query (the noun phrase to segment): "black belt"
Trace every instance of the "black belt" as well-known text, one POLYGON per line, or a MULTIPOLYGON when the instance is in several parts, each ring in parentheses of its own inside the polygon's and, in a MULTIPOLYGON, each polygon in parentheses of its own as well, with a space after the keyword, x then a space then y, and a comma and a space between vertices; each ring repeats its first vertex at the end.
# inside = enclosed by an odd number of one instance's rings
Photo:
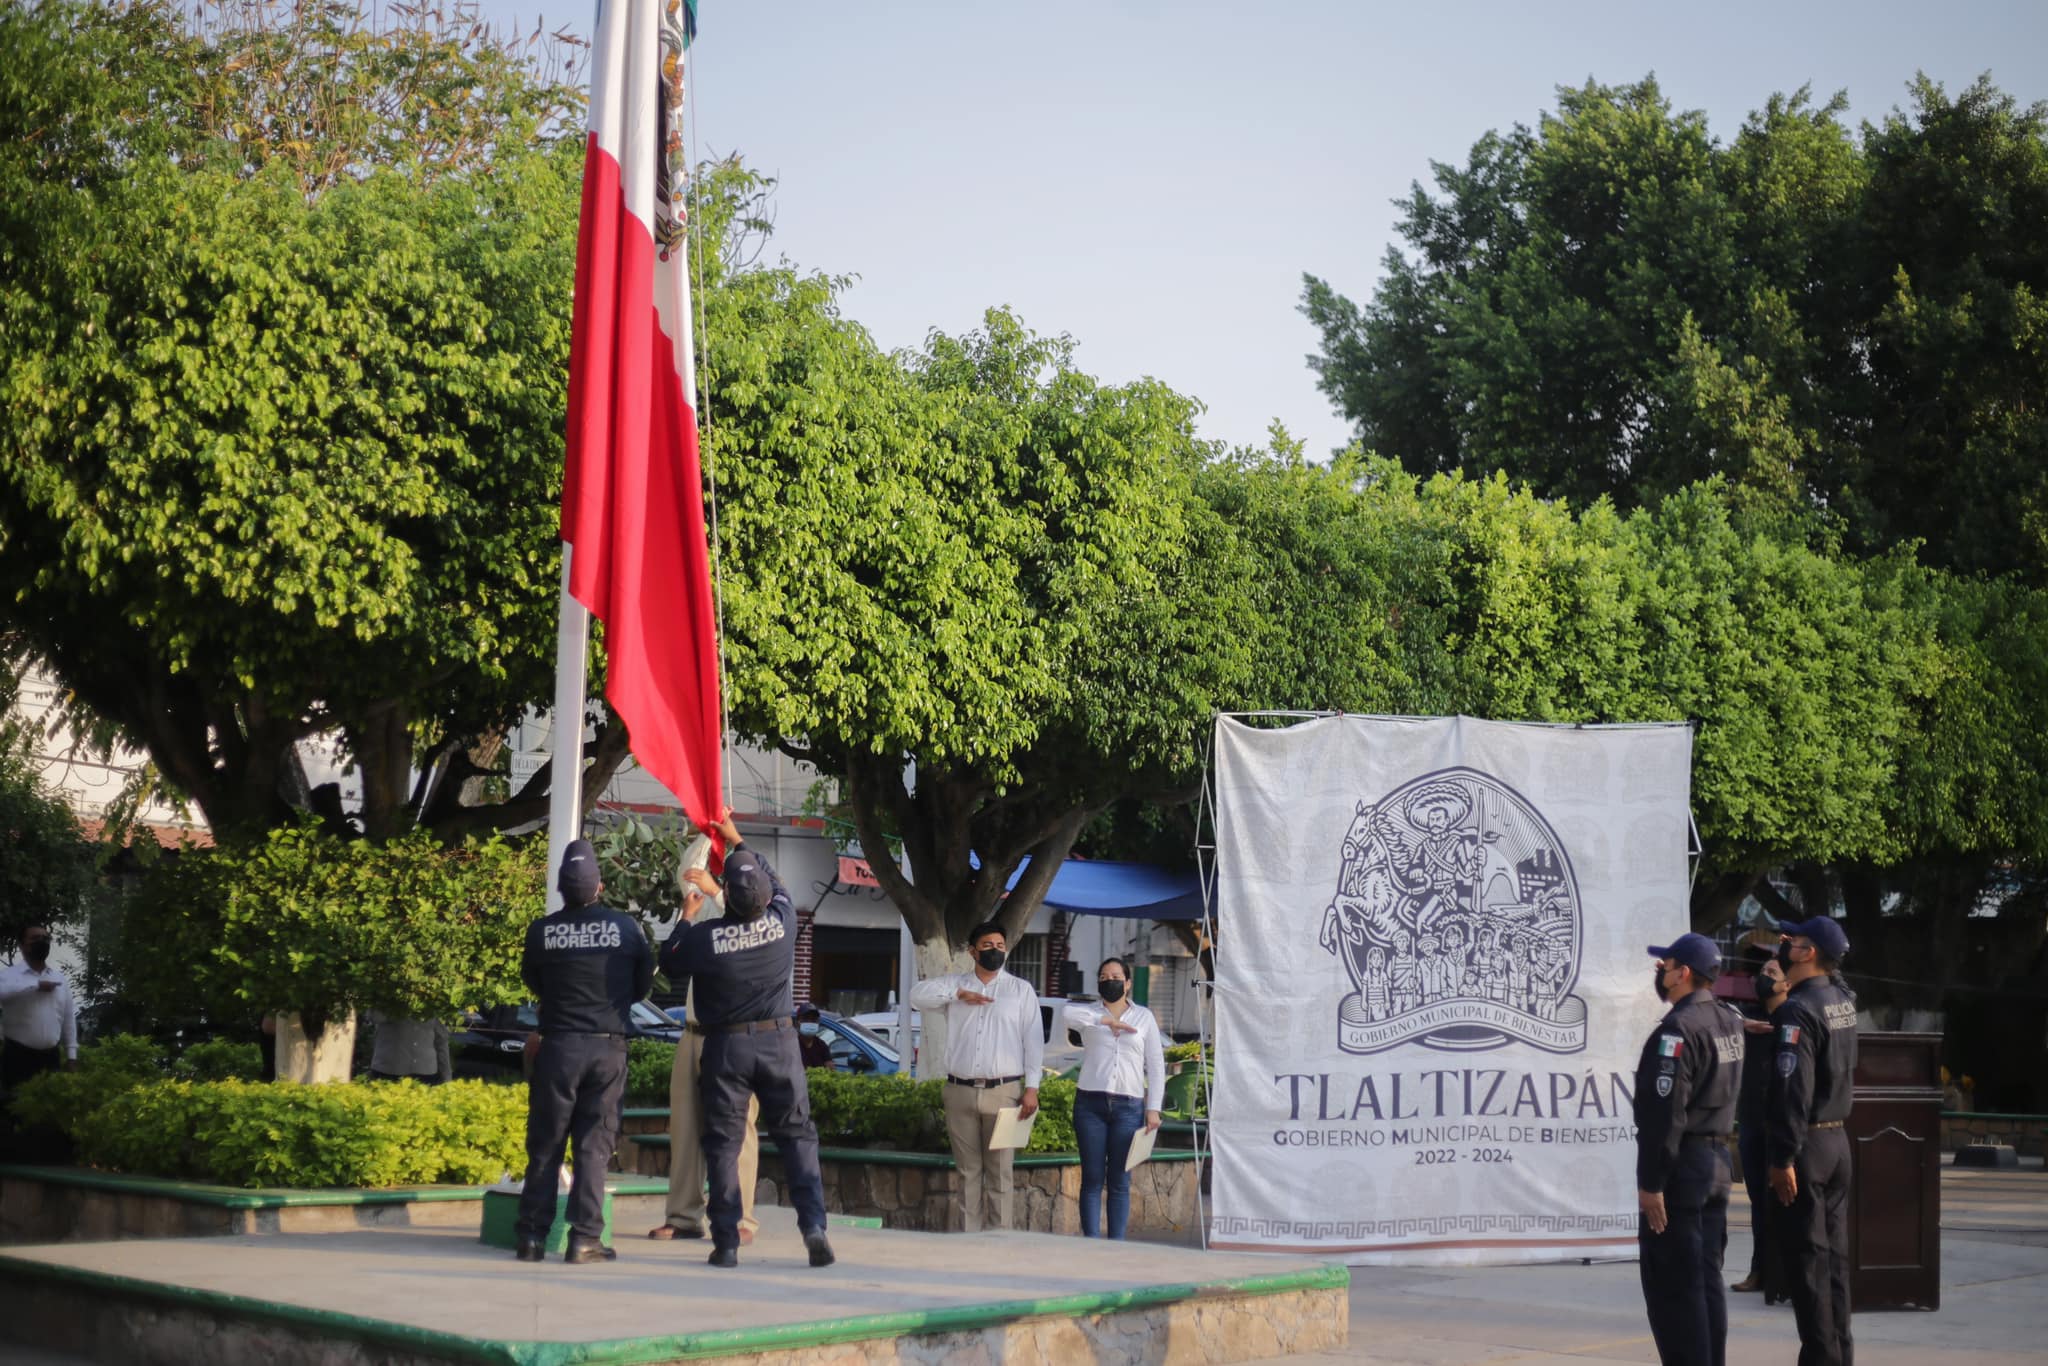
POLYGON ((1705 1143, 1709 1144, 1724 1143, 1729 1135, 1719 1134, 1697 1133, 1688 1132, 1682 1135, 1682 1142, 1691 1143, 1705 1143))
POLYGON ((720 1023, 693 1024, 689 1027, 705 1034, 730 1034, 768 1032, 793 1028, 791 1017, 781 1016, 763 1020, 740 1021, 720 1023))
POLYGON ((948 1074, 947 1083, 978 1089, 988 1089, 1005 1085, 1023 1080, 1021 1075, 992 1078, 965 1078, 948 1074))
POLYGON ((590 1038, 619 1041, 626 1040, 628 1036, 624 1033, 614 1032, 577 1031, 557 1030, 544 1037, 567 1037, 590 1038))
POLYGON ((1816 1130, 1825 1129, 1838 1129, 1844 1127, 1844 1121, 1839 1120, 1835 1121, 1828 1121, 1816 1122, 1809 1127, 1816 1130))

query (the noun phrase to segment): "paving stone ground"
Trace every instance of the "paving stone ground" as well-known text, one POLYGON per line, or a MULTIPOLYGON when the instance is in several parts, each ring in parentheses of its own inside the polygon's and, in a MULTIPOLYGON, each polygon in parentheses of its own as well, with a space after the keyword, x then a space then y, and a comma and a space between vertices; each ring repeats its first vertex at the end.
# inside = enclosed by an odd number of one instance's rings
MULTIPOLYGON (((1595 1362, 1655 1362, 1657 1358, 1643 1313, 1638 1268, 1631 1263, 1442 1271, 1352 1268, 1350 1348, 1342 1352, 1297 1355, 1281 1359, 1289 1366, 1481 1366, 1543 1366, 1595 1362)), ((1865 1313, 1854 1320, 1857 1366, 2039 1366, 2048 1359, 2048 1177, 2038 1159, 2019 1171, 1943 1170, 1942 1307, 1937 1313, 1865 1313)), ((1764 1308, 1760 1295, 1732 1295, 1728 1360, 1748 1366, 1793 1366, 1799 1344, 1789 1307, 1764 1308)), ((1731 1281, 1746 1273, 1750 1252, 1747 1203, 1737 1190, 1727 1260, 1731 1281)))

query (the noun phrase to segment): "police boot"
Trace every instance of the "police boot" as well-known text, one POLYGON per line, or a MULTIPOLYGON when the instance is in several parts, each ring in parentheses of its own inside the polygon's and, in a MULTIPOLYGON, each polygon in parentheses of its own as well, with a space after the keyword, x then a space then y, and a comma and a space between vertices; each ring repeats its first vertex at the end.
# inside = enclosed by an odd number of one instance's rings
POLYGON ((715 1247, 708 1257, 708 1264, 715 1267, 726 1268, 735 1268, 738 1264, 737 1248, 732 1247, 715 1247))
POLYGON ((809 1263, 813 1268, 832 1265, 836 1259, 825 1233, 819 1231, 804 1235, 804 1242, 809 1254, 809 1263))
POLYGON ((544 1260, 544 1243, 540 1240, 521 1236, 517 1243, 515 1254, 517 1260, 524 1262, 539 1262, 544 1260))
POLYGON ((573 1264, 585 1264, 611 1261, 616 1258, 616 1250, 600 1242, 572 1238, 563 1258, 565 1262, 573 1264))

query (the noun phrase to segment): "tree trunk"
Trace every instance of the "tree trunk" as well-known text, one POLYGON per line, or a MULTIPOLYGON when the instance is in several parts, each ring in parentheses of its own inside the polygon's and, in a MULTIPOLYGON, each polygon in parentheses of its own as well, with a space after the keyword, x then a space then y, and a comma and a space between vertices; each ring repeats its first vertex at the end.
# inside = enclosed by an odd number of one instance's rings
MULTIPOLYGON (((916 1026, 918 1038, 915 1074, 920 1080, 946 1076, 947 1016, 945 1012, 919 1012, 916 1026)), ((921 981, 934 977, 964 973, 972 968, 972 959, 967 953, 944 942, 919 940, 916 944, 914 957, 917 979, 921 981)))
POLYGON ((1756 870, 1744 870, 1702 877, 1691 894, 1690 922, 1694 931, 1711 936, 1735 918, 1743 901, 1764 881, 1763 874, 1756 870))
POLYGON ((323 1019, 289 1012, 278 1017, 274 1046, 277 1080, 310 1084, 349 1081, 351 1076, 357 1023, 354 1013, 327 1016, 323 1019))

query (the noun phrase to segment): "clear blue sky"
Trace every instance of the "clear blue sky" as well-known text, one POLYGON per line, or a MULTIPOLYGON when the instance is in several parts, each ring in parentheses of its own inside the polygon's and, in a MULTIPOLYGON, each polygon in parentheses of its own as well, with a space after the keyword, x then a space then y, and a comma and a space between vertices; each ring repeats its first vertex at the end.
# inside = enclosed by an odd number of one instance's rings
MULTIPOLYGON (((1347 437, 1303 362, 1317 338, 1296 309, 1304 270, 1364 301, 1393 235, 1395 200, 1437 160, 1460 162, 1484 131, 1538 119, 1559 84, 1623 83, 1653 71, 1677 108, 1704 110, 1723 139, 1771 93, 1810 84, 1820 98, 1846 90, 1853 119, 1882 117, 1919 69, 1956 90, 1984 71, 2025 103, 2048 98, 2048 1, 1730 0, 1708 6, 1622 0, 1463 4, 1270 0, 1262 5, 1134 0, 868 0, 701 0, 694 101, 700 150, 734 151, 780 180, 775 250, 803 268, 859 275, 846 307, 886 347, 916 346, 929 329, 968 330, 989 305, 1009 304, 1036 330, 1075 336, 1083 368, 1113 382, 1150 374, 1207 403, 1204 435, 1257 444, 1275 416, 1320 455, 1347 437)), ((593 5, 481 0, 484 16, 590 31, 593 5)))

